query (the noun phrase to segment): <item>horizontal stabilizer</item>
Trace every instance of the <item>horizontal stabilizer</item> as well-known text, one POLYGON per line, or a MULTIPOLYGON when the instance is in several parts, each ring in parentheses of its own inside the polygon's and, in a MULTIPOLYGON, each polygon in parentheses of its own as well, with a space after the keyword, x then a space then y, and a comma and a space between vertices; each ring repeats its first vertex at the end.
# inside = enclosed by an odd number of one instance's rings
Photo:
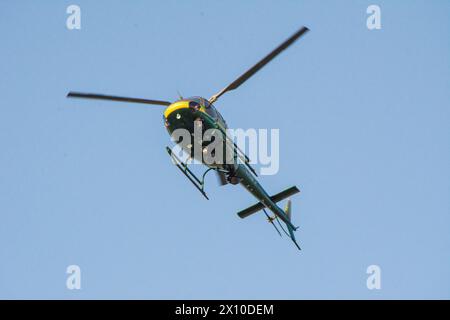
MULTIPOLYGON (((299 192, 301 191, 295 186, 293 186, 281 192, 270 197, 272 201, 277 202, 278 202, 286 198, 299 192)), ((263 209, 264 205, 260 202, 258 202, 258 203, 247 208, 237 213, 240 218, 245 218, 263 209)))

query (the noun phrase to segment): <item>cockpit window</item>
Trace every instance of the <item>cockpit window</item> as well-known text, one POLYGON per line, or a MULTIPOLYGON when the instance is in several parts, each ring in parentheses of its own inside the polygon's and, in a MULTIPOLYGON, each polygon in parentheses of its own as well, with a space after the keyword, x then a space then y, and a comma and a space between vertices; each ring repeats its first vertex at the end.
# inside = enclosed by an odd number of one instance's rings
POLYGON ((189 103, 189 107, 196 110, 200 109, 200 105, 199 102, 195 101, 190 101, 189 103))
POLYGON ((216 110, 212 105, 207 105, 209 106, 205 108, 206 113, 212 117, 212 118, 216 119, 218 118, 218 114, 216 110))
POLYGON ((188 99, 190 100, 189 104, 189 107, 197 110, 203 107, 206 113, 214 119, 218 119, 219 116, 217 111, 214 106, 209 103, 209 101, 203 98, 199 97, 193 97, 188 99))

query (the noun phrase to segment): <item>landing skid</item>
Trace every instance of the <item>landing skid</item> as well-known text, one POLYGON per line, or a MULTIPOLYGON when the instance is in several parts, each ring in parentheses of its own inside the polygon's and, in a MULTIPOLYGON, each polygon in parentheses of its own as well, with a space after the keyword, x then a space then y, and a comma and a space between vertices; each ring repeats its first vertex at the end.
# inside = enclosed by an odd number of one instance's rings
MULTIPOLYGON (((176 156, 170 148, 166 146, 166 149, 169 155, 172 159, 174 163, 180 170, 192 183, 207 200, 209 200, 208 196, 207 195, 204 190, 205 182, 205 177, 208 172, 212 170, 215 170, 214 168, 210 168, 206 170, 203 174, 201 179, 196 176, 188 167, 188 165, 176 156)), ((218 171, 222 172, 221 170, 217 170, 218 171)))

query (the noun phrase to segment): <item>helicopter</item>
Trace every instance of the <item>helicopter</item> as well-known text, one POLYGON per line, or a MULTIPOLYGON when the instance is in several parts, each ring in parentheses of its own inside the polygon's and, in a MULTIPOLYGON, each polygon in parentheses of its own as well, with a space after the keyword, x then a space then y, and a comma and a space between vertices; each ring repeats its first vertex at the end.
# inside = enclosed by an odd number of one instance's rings
POLYGON ((274 195, 270 196, 256 179, 257 175, 248 157, 237 145, 227 132, 228 127, 223 117, 215 107, 214 104, 223 94, 236 89, 297 40, 310 30, 304 25, 291 36, 231 83, 208 99, 201 97, 181 98, 174 102, 91 93, 71 92, 67 94, 67 98, 74 98, 93 99, 166 106, 163 116, 164 125, 174 141, 178 145, 192 158, 196 159, 208 167, 201 177, 197 176, 189 167, 188 161, 181 160, 171 148, 165 147, 173 162, 203 196, 208 199, 204 189, 205 185, 205 177, 208 172, 215 171, 218 176, 221 185, 230 184, 234 185, 240 184, 257 199, 257 203, 237 213, 240 218, 246 218, 262 210, 266 217, 268 222, 273 225, 279 235, 282 236, 277 224, 292 241, 299 250, 301 250, 293 232, 298 229, 291 221, 291 202, 289 198, 284 209, 280 208, 277 203, 301 191, 295 185, 274 195), (202 135, 199 139, 194 138, 193 143, 186 143, 186 139, 174 138, 174 134, 182 130, 192 136, 197 132, 204 134, 209 131, 214 134, 215 142, 222 142, 213 151, 224 151, 220 159, 226 158, 227 161, 206 161, 204 156, 208 151, 211 141, 205 141, 202 135), (272 212, 273 216, 268 215, 267 210, 272 212), (194 150, 202 150, 198 153, 194 150))

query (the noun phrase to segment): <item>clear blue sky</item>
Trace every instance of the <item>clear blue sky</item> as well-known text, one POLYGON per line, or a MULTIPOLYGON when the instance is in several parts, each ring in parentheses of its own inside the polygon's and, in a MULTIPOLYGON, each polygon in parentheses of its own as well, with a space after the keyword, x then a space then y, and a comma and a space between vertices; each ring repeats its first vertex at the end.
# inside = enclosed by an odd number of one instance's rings
POLYGON ((78 1, 6 1, 0 2, 0 149, 0 298, 273 298, 277 299, 330 298, 450 298, 450 1, 78 1), (206 182, 211 201, 206 201, 172 165, 164 148, 170 141, 162 122, 161 107, 65 99, 68 90, 88 91, 172 100, 177 94, 211 96, 281 42, 303 24, 312 31, 235 92, 225 95, 216 105, 232 128, 280 128, 280 173, 259 179, 270 194, 295 184, 303 191, 292 198, 294 221, 301 227, 296 235, 304 250, 299 253, 288 240, 279 238, 260 214, 243 221, 235 213, 255 202, 240 186, 219 187, 213 175, 206 182), (82 30, 66 30, 66 7, 75 2, 82 9, 82 30), (66 266, 77 263, 82 269, 82 290, 66 290, 66 266), (366 7, 377 3, 382 9, 382 30, 370 31, 366 28, 366 7), (366 268, 373 263, 382 269, 382 290, 372 292, 366 288, 366 268))

